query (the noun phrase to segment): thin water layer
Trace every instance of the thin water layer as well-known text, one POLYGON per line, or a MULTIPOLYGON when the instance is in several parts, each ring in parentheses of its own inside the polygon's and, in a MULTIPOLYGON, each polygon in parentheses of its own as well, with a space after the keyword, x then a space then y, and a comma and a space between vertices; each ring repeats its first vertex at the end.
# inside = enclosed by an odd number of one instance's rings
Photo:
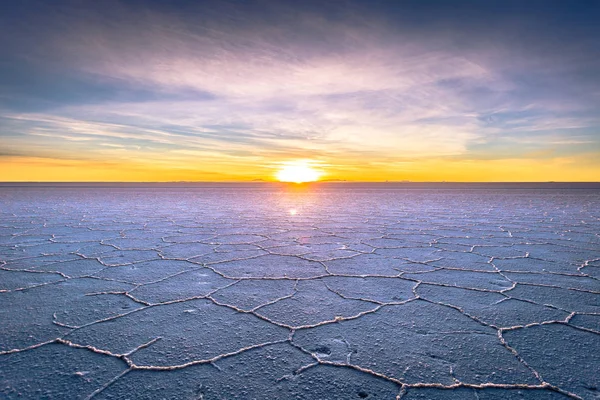
POLYGON ((0 189, 0 357, 0 398, 123 399, 519 399, 600 398, 600 189, 583 189, 480 186, 470 188, 379 186, 340 184, 297 186, 245 185, 58 187, 4 187, 0 189))

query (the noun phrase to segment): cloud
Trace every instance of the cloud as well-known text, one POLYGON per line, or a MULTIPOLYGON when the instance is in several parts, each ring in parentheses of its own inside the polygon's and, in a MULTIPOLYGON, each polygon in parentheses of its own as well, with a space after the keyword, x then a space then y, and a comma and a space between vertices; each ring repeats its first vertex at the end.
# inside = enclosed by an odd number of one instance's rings
POLYGON ((559 14, 509 2, 504 7, 479 5, 460 16, 440 2, 430 10, 411 2, 402 7, 373 2, 371 7, 349 0, 344 6, 280 3, 203 3, 202 7, 186 4, 178 8, 151 3, 136 6, 116 1, 101 10, 93 3, 64 4, 51 8, 39 2, 33 15, 24 10, 20 24, 7 25, 19 33, 4 39, 11 63, 0 66, 8 74, 0 84, 7 90, 0 100, 2 140, 13 149, 33 155, 48 154, 120 160, 129 157, 183 165, 193 155, 267 163, 274 159, 309 158, 341 165, 360 153, 371 162, 387 161, 391 167, 409 160, 436 157, 489 158, 496 149, 498 158, 560 146, 574 150, 579 144, 599 145, 600 112, 592 106, 600 95, 600 78, 590 70, 600 65, 600 57, 588 53, 599 46, 588 36, 594 31, 585 15, 578 15, 576 30, 550 29, 543 23, 555 21, 559 14), (539 21, 532 19, 533 12, 541 12, 539 21))

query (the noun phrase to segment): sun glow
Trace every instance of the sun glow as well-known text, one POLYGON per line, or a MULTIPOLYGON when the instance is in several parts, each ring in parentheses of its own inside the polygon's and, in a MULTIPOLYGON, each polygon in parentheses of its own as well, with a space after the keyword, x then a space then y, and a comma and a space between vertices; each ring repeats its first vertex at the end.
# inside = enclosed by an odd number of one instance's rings
POLYGON ((309 162, 302 161, 302 162, 287 163, 283 165, 276 174, 277 179, 282 182, 290 182, 297 183, 312 182, 316 181, 321 177, 322 173, 321 171, 310 166, 309 162))

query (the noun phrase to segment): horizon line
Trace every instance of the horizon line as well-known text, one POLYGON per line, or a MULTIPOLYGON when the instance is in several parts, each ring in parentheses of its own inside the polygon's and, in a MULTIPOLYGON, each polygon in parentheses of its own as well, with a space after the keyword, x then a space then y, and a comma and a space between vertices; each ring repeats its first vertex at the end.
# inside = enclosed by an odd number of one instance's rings
POLYGON ((399 180, 377 181, 332 180, 327 180, 303 182, 290 182, 259 180, 241 180, 239 181, 0 181, 0 185, 21 184, 275 184, 295 186, 330 183, 341 184, 354 184, 358 183, 379 184, 600 184, 600 181, 421 181, 399 180))

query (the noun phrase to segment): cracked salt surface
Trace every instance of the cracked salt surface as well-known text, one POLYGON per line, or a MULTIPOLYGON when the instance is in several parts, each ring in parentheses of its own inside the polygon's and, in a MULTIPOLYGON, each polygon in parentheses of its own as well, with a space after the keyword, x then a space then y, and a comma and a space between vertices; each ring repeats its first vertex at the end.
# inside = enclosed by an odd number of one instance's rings
POLYGON ((511 399, 600 398, 600 189, 499 189, 492 186, 473 190, 432 189, 386 190, 325 184, 298 191, 270 185, 180 188, 43 188, 39 187, 1 188, 0 198, 0 398, 121 399, 291 399, 511 399))

